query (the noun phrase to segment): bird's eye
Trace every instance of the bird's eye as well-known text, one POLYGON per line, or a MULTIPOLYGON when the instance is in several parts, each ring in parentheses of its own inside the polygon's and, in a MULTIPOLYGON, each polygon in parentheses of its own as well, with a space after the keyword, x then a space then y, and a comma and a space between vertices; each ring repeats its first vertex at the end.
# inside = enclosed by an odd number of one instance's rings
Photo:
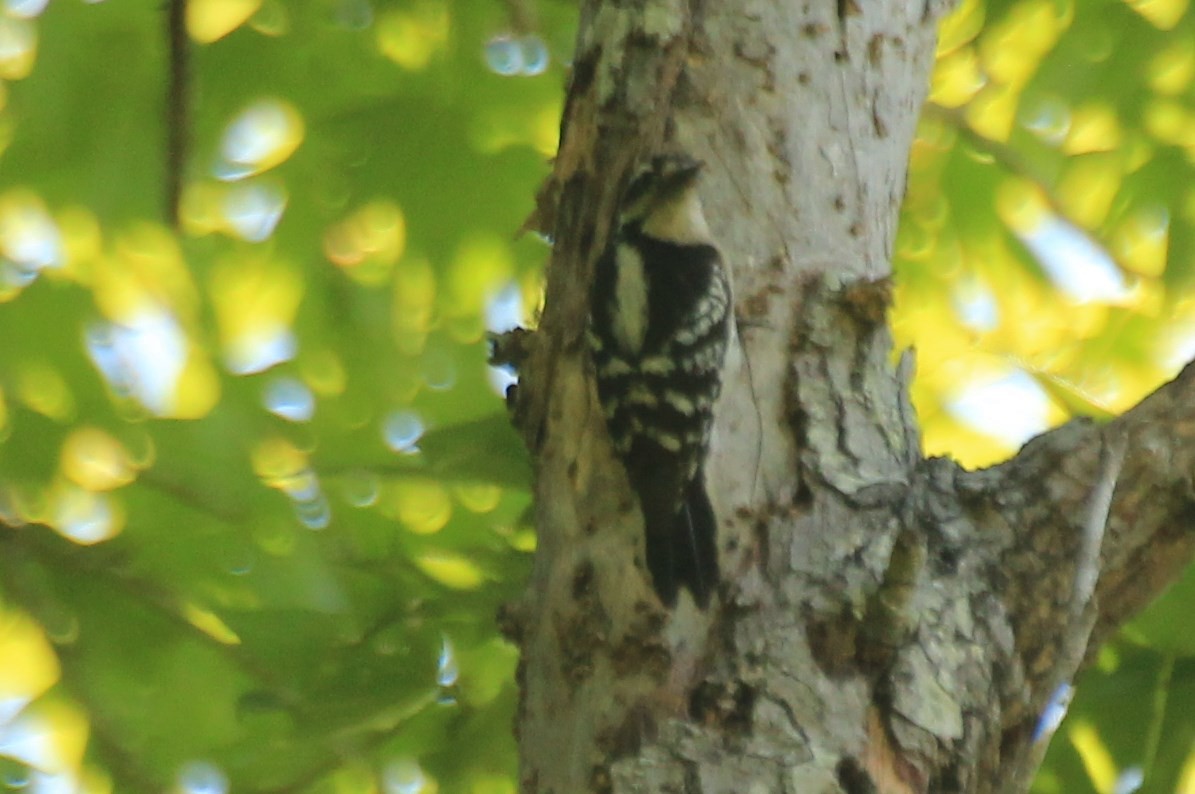
POLYGON ((641 171, 633 178, 624 195, 623 202, 624 206, 633 205, 648 194, 651 190, 656 181, 656 175, 654 169, 641 171))

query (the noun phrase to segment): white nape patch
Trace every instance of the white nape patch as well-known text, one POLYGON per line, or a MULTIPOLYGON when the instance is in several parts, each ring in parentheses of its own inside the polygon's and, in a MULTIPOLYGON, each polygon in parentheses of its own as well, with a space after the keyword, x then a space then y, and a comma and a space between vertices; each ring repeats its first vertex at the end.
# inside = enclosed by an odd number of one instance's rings
POLYGON ((638 355, 644 343, 648 319, 648 284, 645 276, 643 259, 635 249, 627 245, 619 245, 615 258, 616 280, 612 318, 614 336, 625 350, 638 355))
POLYGON ((653 207, 645 219, 642 228, 645 234, 656 239, 678 243, 683 245, 706 244, 713 244, 712 238, 695 185, 686 188, 676 197, 660 203, 653 207))

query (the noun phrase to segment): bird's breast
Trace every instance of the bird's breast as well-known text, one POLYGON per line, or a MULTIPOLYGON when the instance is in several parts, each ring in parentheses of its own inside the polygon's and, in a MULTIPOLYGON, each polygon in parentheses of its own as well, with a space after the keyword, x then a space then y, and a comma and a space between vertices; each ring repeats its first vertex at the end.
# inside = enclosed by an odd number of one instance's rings
POLYGON ((637 356, 642 350, 646 335, 649 318, 649 287, 642 255, 632 246, 620 245, 615 253, 614 274, 615 281, 612 299, 613 303, 611 314, 612 326, 611 330, 615 340, 624 351, 637 356))

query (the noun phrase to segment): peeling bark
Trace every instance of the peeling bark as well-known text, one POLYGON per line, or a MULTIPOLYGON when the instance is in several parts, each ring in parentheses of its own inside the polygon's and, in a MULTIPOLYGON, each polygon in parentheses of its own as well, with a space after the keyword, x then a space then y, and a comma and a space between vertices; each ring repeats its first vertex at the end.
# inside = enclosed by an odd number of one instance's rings
POLYGON ((971 474, 946 459, 922 459, 917 424, 907 396, 912 354, 893 365, 887 318, 891 251, 910 144, 932 64, 936 7, 894 0, 817 2, 586 1, 556 166, 534 221, 555 238, 543 321, 525 367, 516 413, 536 458, 539 546, 528 595, 505 615, 504 627, 521 643, 519 734, 524 792, 1023 792, 1039 758, 1030 738, 1037 715, 1057 682, 1069 680, 1101 640, 1162 590, 1192 556, 1192 369, 1111 425, 1074 422, 1031 442, 1011 462, 971 474), (709 163, 703 198, 736 286, 738 353, 729 366, 710 463, 710 491, 720 518, 723 583, 718 603, 705 614, 686 604, 666 613, 653 597, 643 565, 641 520, 621 469, 611 455, 582 343, 588 275, 609 234, 619 190, 637 157, 667 146, 679 147, 709 163))

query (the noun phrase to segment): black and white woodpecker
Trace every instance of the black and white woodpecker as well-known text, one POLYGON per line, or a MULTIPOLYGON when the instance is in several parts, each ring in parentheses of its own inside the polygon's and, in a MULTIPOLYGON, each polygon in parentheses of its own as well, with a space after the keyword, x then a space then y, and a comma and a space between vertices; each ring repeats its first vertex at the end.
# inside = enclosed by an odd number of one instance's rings
POLYGON ((702 164, 682 154, 657 155, 631 182, 620 203, 618 225, 612 242, 599 260, 590 294, 589 343, 596 372, 598 391, 613 446, 626 469, 644 517, 646 561, 656 593, 665 605, 674 605, 681 587, 687 588, 703 609, 718 581, 716 521, 706 489, 703 470, 729 333, 730 291, 718 249, 711 238, 696 188, 702 164))

